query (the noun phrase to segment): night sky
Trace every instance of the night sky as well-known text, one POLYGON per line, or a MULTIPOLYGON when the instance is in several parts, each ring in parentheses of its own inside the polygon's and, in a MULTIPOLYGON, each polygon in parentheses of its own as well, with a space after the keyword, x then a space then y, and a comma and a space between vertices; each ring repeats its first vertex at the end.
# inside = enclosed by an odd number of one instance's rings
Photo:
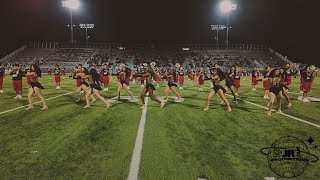
MULTIPOLYGON (((88 31, 92 42, 122 42, 187 43, 215 43, 214 37, 215 33, 211 31, 210 24, 226 24, 226 17, 219 11, 218 4, 219 0, 100 0, 80 0, 82 4, 80 9, 74 12, 74 24, 87 23, 95 23, 95 29, 88 31)), ((234 0, 237 4, 237 10, 230 14, 230 43, 246 43, 267 44, 295 61, 309 63, 319 63, 317 55, 320 49, 319 12, 318 0, 234 0)), ((68 41, 71 37, 67 26, 70 22, 68 9, 62 8, 61 0, 2 0, 0 15, 1 21, 1 48, 23 41, 68 41)), ((77 27, 75 31, 75 41, 85 41, 84 30, 77 27)), ((220 38, 222 44, 225 40, 225 33, 221 32, 220 38)))

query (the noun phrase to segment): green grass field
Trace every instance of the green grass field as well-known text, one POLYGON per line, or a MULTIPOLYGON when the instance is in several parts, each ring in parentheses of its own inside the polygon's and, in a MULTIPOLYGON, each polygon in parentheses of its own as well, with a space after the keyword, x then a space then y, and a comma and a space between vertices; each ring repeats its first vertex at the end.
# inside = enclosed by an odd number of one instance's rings
MULTIPOLYGON (((164 109, 160 109, 159 105, 149 99, 146 118, 138 179, 169 179, 194 180, 200 177, 207 179, 245 179, 264 179, 264 177, 274 177, 278 179, 284 179, 275 174, 270 168, 266 156, 259 152, 261 148, 270 147, 273 142, 284 136, 294 136, 304 141, 312 154, 320 157, 320 128, 274 112, 272 117, 267 116, 267 111, 261 107, 248 103, 248 101, 266 107, 268 101, 262 98, 262 84, 258 84, 258 92, 252 92, 249 78, 241 81, 240 98, 247 101, 242 101, 236 106, 228 95, 229 100, 232 105, 233 111, 228 113, 225 106, 221 105, 219 96, 214 96, 209 112, 203 112, 209 85, 206 81, 206 92, 198 92, 198 87, 190 87, 187 80, 184 90, 178 91, 186 101, 180 103, 168 102, 164 109), (315 141, 310 145, 306 140, 311 136, 315 141), (319 143, 319 148, 313 147, 319 143)), ((126 102, 112 105, 110 109, 106 109, 103 103, 99 100, 91 105, 91 109, 83 109, 85 102, 75 104, 75 81, 70 78, 63 79, 61 85, 62 89, 56 91, 54 81, 45 76, 39 80, 46 88, 43 92, 49 106, 48 110, 40 111, 41 103, 36 104, 33 110, 27 111, 25 107, 18 109, 14 109, 28 104, 26 95, 27 87, 24 83, 23 99, 19 100, 13 99, 14 93, 11 87, 11 79, 8 75, 4 83, 4 93, 0 95, 0 179, 128 179, 131 160, 135 144, 142 112, 141 103, 134 103, 126 102)), ((298 78, 294 82, 290 89, 290 96, 294 105, 289 109, 285 107, 287 102, 283 101, 283 112, 287 114, 315 124, 320 125, 320 102, 303 103, 297 100, 299 93, 298 78)), ((295 179, 320 179, 320 161, 310 164, 305 172, 295 179)), ((115 81, 111 81, 108 92, 100 92, 106 99, 115 98, 117 85, 115 81)), ((319 79, 317 78, 310 96, 319 98, 320 88, 319 79)), ((130 83, 135 96, 140 96, 141 86, 130 83)), ((164 96, 165 82, 155 92, 156 96, 164 96)), ((38 97, 34 96, 34 101, 39 102, 38 97)), ((127 96, 124 90, 122 95, 127 96)))

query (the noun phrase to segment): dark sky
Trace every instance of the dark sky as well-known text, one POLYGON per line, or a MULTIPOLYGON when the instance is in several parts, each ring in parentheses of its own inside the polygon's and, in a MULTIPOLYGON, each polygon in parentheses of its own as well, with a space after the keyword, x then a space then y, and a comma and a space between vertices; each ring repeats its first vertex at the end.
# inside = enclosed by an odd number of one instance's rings
MULTIPOLYGON (((226 24, 226 16, 221 14, 217 5, 220 0, 103 0, 80 0, 82 4, 80 9, 74 12, 74 23, 95 23, 95 29, 89 31, 92 41, 99 42, 144 42, 167 43, 215 43, 214 38, 215 34, 210 29, 210 24, 226 24)), ((294 60, 307 63, 318 62, 317 55, 320 49, 320 43, 319 19, 318 0, 234 0, 237 4, 237 10, 230 15, 230 24, 232 28, 230 32, 230 41, 234 43, 246 43, 269 44, 294 60)), ((1 47, 19 41, 37 40, 58 41, 68 41, 70 36, 67 24, 70 24, 69 11, 61 7, 61 0, 1 0, 0 15, 1 22, 0 37, 1 47)), ((84 41, 84 30, 75 28, 75 40, 84 41)), ((225 41, 225 33, 221 31, 220 38, 221 42, 225 41)))

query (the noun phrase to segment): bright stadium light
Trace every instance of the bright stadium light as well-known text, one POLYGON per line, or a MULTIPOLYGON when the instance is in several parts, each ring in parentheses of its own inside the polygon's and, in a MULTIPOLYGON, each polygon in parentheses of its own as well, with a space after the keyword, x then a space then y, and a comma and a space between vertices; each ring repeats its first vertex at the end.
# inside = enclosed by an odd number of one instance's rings
POLYGON ((75 10, 79 9, 80 8, 80 4, 79 0, 64 0, 66 1, 62 1, 62 6, 65 7, 75 10))
POLYGON ((228 0, 225 0, 220 3, 220 8, 221 12, 225 14, 226 12, 227 16, 227 30, 226 45, 226 46, 228 50, 229 38, 229 31, 230 27, 229 24, 229 20, 230 12, 236 10, 237 6, 237 5, 233 3, 228 0))
POLYGON ((79 0, 63 0, 62 3, 62 7, 69 8, 70 12, 70 16, 71 26, 70 30, 71 32, 71 40, 72 44, 74 42, 73 37, 73 27, 75 27, 75 25, 73 25, 73 19, 72 10, 76 10, 80 8, 80 4, 79 0))
POLYGON ((227 1, 222 1, 220 4, 220 8, 221 12, 226 13, 228 13, 233 10, 236 10, 237 5, 232 3, 232 2, 225 0, 227 1))

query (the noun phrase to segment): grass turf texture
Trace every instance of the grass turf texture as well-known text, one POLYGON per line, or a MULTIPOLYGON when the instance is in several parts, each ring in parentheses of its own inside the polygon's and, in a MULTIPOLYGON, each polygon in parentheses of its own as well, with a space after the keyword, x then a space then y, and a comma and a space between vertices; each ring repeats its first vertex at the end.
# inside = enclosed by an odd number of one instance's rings
MULTIPOLYGON (((164 109, 160 109, 159 105, 149 99, 139 173, 139 179, 196 179, 201 176, 210 179, 261 179, 272 176, 280 179, 269 167, 266 156, 260 153, 260 148, 269 147, 276 140, 284 136, 294 136, 306 141, 310 136, 316 140, 312 145, 320 144, 320 137, 319 128, 297 121, 276 113, 272 117, 268 117, 265 110, 242 101, 236 106, 232 103, 231 98, 227 97, 232 105, 233 111, 228 113, 225 106, 221 105, 219 96, 214 96, 209 112, 202 112, 208 92, 198 92, 196 87, 190 87, 186 81, 184 90, 178 91, 186 101, 179 103, 168 102, 164 109)), ((130 103, 114 104, 107 111, 101 101, 93 103, 90 110, 83 109, 84 103, 75 103, 75 92, 48 101, 49 109, 45 111, 40 111, 42 104, 36 104, 32 111, 27 111, 23 108, 0 115, 0 179, 127 179, 132 155, 142 110, 140 109, 141 103, 130 103)), ((320 106, 318 102, 306 103, 297 100, 299 90, 298 79, 294 79, 293 85, 290 89, 293 106, 288 110, 283 99, 283 112, 320 125, 320 116, 317 112, 320 106)), ((0 94, 0 113, 24 105, 28 104, 26 96, 27 90, 24 83, 24 98, 20 100, 13 100, 14 94, 11 88, 11 80, 8 76, 4 83, 4 94, 0 94)), ((40 80, 46 89, 42 91, 46 99, 70 92, 75 91, 75 80, 68 78, 62 79, 61 90, 56 90, 53 80, 45 76, 40 80)), ((266 107, 267 100, 262 99, 262 84, 258 84, 258 92, 252 92, 249 78, 241 81, 240 98, 266 107)), ((302 179, 319 179, 320 162, 310 164, 305 173, 298 178, 302 179)), ((116 96, 116 83, 112 81, 108 92, 100 92, 103 96, 109 99, 116 96)), ((136 97, 140 95, 141 89, 139 84, 134 85, 131 81, 131 89, 136 97)), ((320 92, 320 84, 315 84, 310 96, 316 97, 320 92)), ((311 153, 320 156, 320 149, 316 149, 305 141, 309 148, 311 153)), ((156 96, 163 96, 164 82, 155 92, 156 96)), ((35 102, 40 100, 34 96, 35 102)), ((128 95, 123 91, 122 95, 128 95)))

